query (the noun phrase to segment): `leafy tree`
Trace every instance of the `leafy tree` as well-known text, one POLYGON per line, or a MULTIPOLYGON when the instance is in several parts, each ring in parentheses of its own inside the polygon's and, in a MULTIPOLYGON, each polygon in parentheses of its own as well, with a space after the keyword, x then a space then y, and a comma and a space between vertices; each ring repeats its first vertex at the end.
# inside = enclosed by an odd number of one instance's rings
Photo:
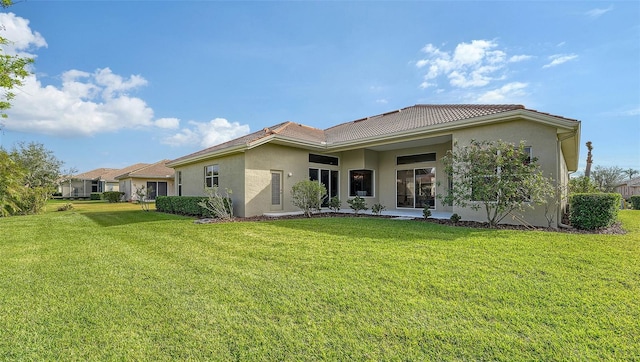
POLYGON ((42 144, 33 142, 29 143, 20 142, 13 150, 11 154, 12 159, 27 171, 24 178, 24 184, 30 187, 38 187, 55 188, 61 175, 61 167, 64 163, 56 158, 52 151, 46 149, 42 144))
POLYGON ((632 179, 634 175, 640 173, 640 171, 639 171, 635 169, 630 168, 626 170, 624 170, 624 174, 630 179, 632 179))
MULTIPOLYGON (((0 36, 0 88, 3 88, 7 91, 3 94, 0 94, 0 115, 5 118, 8 117, 4 111, 12 107, 10 102, 16 95, 11 91, 15 88, 23 85, 22 80, 30 74, 27 68, 34 60, 31 58, 21 57, 17 55, 12 55, 6 54, 3 45, 11 44, 10 40, 0 36)), ((13 4, 11 0, 3 0, 0 4, 3 9, 13 4)))
POLYGON ((607 167, 600 166, 596 166, 592 173, 592 177, 595 184, 598 190, 605 193, 611 193, 615 191, 615 187, 623 181, 624 177, 624 170, 619 167, 615 166, 607 167))
POLYGON ((319 210, 321 206, 321 200, 323 196, 327 194, 326 187, 317 181, 305 180, 306 181, 301 181, 293 185, 291 192, 293 205, 303 210, 304 215, 311 218, 313 210, 319 210))
POLYGON ((22 183, 23 179, 24 170, 10 158, 8 153, 0 148, 0 217, 8 216, 16 214, 20 211, 20 200, 25 188, 22 183))
POLYGON ((135 189, 135 194, 137 198, 136 202, 140 205, 143 211, 149 211, 150 207, 150 202, 149 198, 150 196, 153 192, 153 188, 151 187, 147 188, 143 185, 139 187, 136 185, 133 186, 137 189, 135 189))
POLYGON ((513 211, 522 211, 526 208, 533 208, 534 204, 545 204, 553 193, 553 183, 551 179, 544 176, 535 158, 531 158, 525 147, 524 141, 517 145, 501 141, 480 141, 472 140, 468 146, 460 147, 456 145, 454 150, 449 151, 443 159, 445 170, 452 178, 452 186, 448 191, 443 200, 446 204, 467 207, 476 210, 484 209, 489 225, 494 227, 513 211))
POLYGON ((599 191, 596 186, 590 177, 584 176, 580 176, 569 179, 568 188, 569 194, 580 193, 595 193, 599 191))

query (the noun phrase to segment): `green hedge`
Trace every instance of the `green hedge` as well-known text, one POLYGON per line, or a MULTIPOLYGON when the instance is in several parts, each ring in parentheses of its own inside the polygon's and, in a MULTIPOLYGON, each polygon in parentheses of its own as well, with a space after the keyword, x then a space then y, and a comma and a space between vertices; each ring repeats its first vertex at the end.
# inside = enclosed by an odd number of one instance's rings
POLYGON ((204 197, 180 196, 158 196, 156 199, 156 210, 162 212, 184 215, 203 217, 212 217, 211 213, 197 204, 207 199, 204 197))
POLYGON ((634 210, 640 210, 640 195, 633 195, 635 196, 631 196, 629 200, 634 210))
POLYGON ((618 212, 621 202, 621 195, 616 193, 598 193, 596 194, 573 194, 570 198, 570 221, 573 226, 579 229, 591 230, 609 227, 617 220, 618 212))
POLYGON ((91 193, 90 196, 90 200, 101 200, 102 196, 102 194, 100 193, 91 193))
POLYGON ((107 191, 102 194, 103 199, 111 203, 114 203, 122 201, 122 197, 123 198, 125 194, 124 192, 114 191, 107 191))

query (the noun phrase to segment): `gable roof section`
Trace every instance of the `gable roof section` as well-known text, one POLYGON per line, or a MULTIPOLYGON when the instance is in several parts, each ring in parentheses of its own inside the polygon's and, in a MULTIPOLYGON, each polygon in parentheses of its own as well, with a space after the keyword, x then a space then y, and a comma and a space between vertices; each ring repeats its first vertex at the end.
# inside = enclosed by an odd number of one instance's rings
POLYGON ((634 177, 636 178, 627 179, 619 183, 617 186, 639 187, 640 187, 640 177, 634 177))
POLYGON ((174 176, 175 170, 166 166, 169 160, 163 160, 152 164, 144 164, 144 166, 136 168, 114 177, 117 180, 129 178, 173 178, 174 176))
MULTIPOLYGON (((238 152, 269 142, 300 145, 324 150, 330 152, 332 148, 337 150, 341 147, 363 145, 367 142, 384 139, 399 138, 417 134, 448 130, 474 125, 504 121, 519 117, 553 125, 569 132, 579 132, 579 121, 528 109, 521 105, 427 105, 419 104, 398 110, 341 124, 322 130, 290 122, 285 122, 197 152, 171 161, 167 164, 171 167, 198 161, 211 157, 238 152)), ((574 143, 566 142, 567 154, 572 154, 570 164, 577 163, 577 148, 573 153, 574 143)), ((576 147, 580 137, 573 137, 579 139, 574 141, 576 147)))
POLYGON ((74 179, 85 180, 96 180, 103 179, 103 175, 105 175, 113 171, 117 171, 117 169, 107 168, 99 168, 93 170, 78 174, 73 176, 74 179))

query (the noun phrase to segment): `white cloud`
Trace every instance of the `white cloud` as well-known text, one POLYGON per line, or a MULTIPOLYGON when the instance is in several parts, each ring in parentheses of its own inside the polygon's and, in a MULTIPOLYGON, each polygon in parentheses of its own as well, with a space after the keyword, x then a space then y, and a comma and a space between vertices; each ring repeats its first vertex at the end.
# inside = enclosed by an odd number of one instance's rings
POLYGON ((29 26, 29 20, 19 17, 12 13, 0 13, 0 36, 1 36, 9 40, 9 43, 1 46, 2 50, 9 55, 19 55, 23 57, 35 57, 32 51, 38 48, 47 46, 45 39, 37 32, 33 32, 29 26))
POLYGON ((375 102, 379 104, 388 104, 388 100, 386 99, 377 99, 375 102))
POLYGON ((157 127, 167 129, 178 129, 180 124, 180 120, 176 118, 162 118, 155 121, 154 120, 154 125, 157 127))
MULTIPOLYGON (((146 85, 147 81, 140 75, 133 75, 126 77, 116 74, 108 68, 101 68, 92 73, 74 69, 67 71, 60 75, 61 86, 43 85, 34 73, 23 79, 23 85, 15 90, 16 95, 12 102, 12 107, 6 112, 9 117, 3 122, 7 130, 59 136, 89 136, 105 132, 113 132, 123 129, 136 129, 148 127, 179 128, 179 120, 166 118, 153 121, 154 112, 142 99, 130 96, 127 92, 132 91, 146 85)), ((43 37, 29 28, 29 21, 10 13, 0 13, 1 35, 13 41, 2 48, 6 53, 34 57, 30 52, 47 44, 43 37)))
POLYGON ((113 132, 122 129, 134 129, 154 126, 153 118, 154 112, 142 99, 126 95, 125 91, 135 89, 147 82, 139 76, 122 77, 113 73, 107 67, 91 73, 74 70, 66 72, 62 75, 62 86, 58 87, 51 85, 43 86, 35 75, 27 76, 12 102, 12 108, 7 111, 6 127, 10 130, 60 136, 88 136, 106 132, 113 132))
POLYGON ((510 57, 508 61, 511 63, 519 62, 528 60, 532 58, 532 56, 528 55, 516 55, 511 57, 510 57))
POLYGON ((497 89, 492 90, 485 93, 478 97, 476 100, 477 103, 484 103, 488 104, 493 103, 506 103, 512 102, 517 103, 515 100, 525 95, 526 95, 525 89, 528 85, 527 83, 517 82, 513 82, 505 85, 497 89))
POLYGON ((574 59, 578 58, 578 55, 572 54, 555 54, 557 55, 553 55, 548 58, 551 62, 547 64, 544 65, 543 68, 548 68, 556 66, 565 63, 574 59))
POLYGON ((597 18, 612 10, 613 10, 613 5, 611 5, 607 8, 602 9, 600 8, 595 8, 588 11, 584 14, 587 15, 589 17, 593 18, 597 18))
POLYGON ((182 129, 176 134, 163 140, 164 143, 173 146, 194 145, 196 144, 204 148, 210 147, 248 134, 250 130, 248 125, 242 125, 237 122, 230 122, 223 118, 217 118, 207 122, 203 122, 189 121, 188 123, 191 127, 182 129))
POLYGON ((437 79, 441 77, 447 78, 451 86, 462 88, 483 87, 495 81, 505 79, 501 72, 508 63, 527 60, 531 56, 519 55, 508 58, 506 52, 497 48, 498 43, 488 40, 474 40, 469 43, 459 43, 452 52, 443 51, 431 44, 426 45, 421 51, 426 54, 426 58, 416 61, 416 67, 420 69, 426 68, 427 72, 424 76, 424 81, 420 84, 421 88, 437 86, 437 79))

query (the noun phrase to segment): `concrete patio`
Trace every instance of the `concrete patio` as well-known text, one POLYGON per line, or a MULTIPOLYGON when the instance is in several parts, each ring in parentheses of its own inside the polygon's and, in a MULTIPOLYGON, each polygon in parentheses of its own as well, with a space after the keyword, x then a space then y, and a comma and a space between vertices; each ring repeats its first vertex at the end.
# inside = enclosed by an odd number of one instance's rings
MULTIPOLYGON (((423 209, 413 209, 399 210, 386 210, 381 212, 381 216, 392 216, 396 219, 408 219, 423 218, 423 209)), ((277 218, 277 217, 297 215, 302 215, 303 211, 297 211, 295 212, 272 212, 264 213, 263 216, 277 218)), ((432 211, 430 218, 437 219, 449 219, 453 213, 450 212, 436 211, 432 211)), ((355 212, 351 209, 342 208, 339 212, 342 213, 352 214, 355 212)), ((365 211, 361 211, 360 214, 367 215, 374 215, 370 209, 365 211)), ((327 208, 322 208, 320 213, 331 213, 334 212, 327 208)))

